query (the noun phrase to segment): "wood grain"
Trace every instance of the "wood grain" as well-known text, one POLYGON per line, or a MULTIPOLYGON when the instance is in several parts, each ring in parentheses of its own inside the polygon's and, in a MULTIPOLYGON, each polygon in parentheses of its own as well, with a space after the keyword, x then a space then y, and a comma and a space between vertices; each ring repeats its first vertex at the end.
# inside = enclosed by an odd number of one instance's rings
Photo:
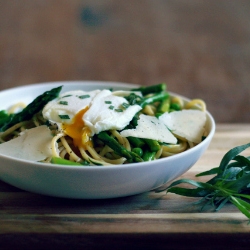
POLYGON ((45 1, 41 0, 13 0, 9 1, 0 1, 0 90, 12 87, 40 82, 68 80, 104 80, 126 82, 147 85, 163 82, 167 82, 169 90, 193 98, 200 97, 207 102, 208 108, 215 117, 217 122, 238 123, 249 122, 250 90, 250 28, 250 2, 246 0, 231 1, 225 0, 214 0, 206 1, 188 0, 165 1, 159 0, 129 0, 125 1, 77 0, 72 1, 62 0, 45 1))
MULTIPOLYGON (((121 198, 101 200, 74 200, 49 197, 23 191, 0 181, 0 249, 12 249, 18 247, 18 249, 52 249, 59 247, 70 247, 74 249, 110 249, 115 246, 119 249, 127 249, 134 246, 140 249, 161 249, 168 246, 168 249, 229 249, 248 249, 250 242, 249 238, 250 228, 247 220, 233 205, 228 204, 217 213, 210 206, 201 211, 199 206, 193 203, 198 200, 193 198, 183 197, 163 191, 158 193, 152 191, 133 196, 121 198)), ((218 124, 215 135, 208 149, 198 162, 186 173, 179 178, 188 178, 195 179, 195 174, 218 165, 224 154, 233 147, 249 142, 250 134, 250 124, 218 124)), ((246 150, 244 154, 249 155, 250 151, 246 150)), ((204 177, 198 180, 207 180, 204 177)))

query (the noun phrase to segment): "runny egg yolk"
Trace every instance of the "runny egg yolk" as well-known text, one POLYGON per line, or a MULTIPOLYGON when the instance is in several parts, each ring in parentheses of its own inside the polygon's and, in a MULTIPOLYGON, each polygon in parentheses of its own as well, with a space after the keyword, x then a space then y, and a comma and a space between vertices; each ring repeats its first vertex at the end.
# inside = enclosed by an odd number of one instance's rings
POLYGON ((93 144, 91 140, 90 135, 91 132, 89 128, 85 126, 84 122, 82 118, 84 114, 88 109, 88 107, 86 107, 78 112, 73 119, 73 123, 71 124, 63 124, 63 129, 65 133, 73 139, 74 145, 78 147, 82 147, 86 150, 86 146, 93 146, 93 144))

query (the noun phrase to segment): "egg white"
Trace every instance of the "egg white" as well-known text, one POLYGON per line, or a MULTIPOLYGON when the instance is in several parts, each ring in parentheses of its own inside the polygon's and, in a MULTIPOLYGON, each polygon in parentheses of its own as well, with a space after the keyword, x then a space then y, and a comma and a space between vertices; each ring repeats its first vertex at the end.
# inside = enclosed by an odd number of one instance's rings
POLYGON ((79 90, 75 91, 72 91, 61 94, 58 98, 48 103, 44 108, 42 112, 45 119, 46 119, 51 123, 56 123, 59 130, 72 137, 76 145, 82 146, 90 141, 92 136, 101 132, 104 131, 113 129, 120 130, 126 127, 130 122, 136 113, 142 109, 139 105, 129 105, 128 101, 123 96, 129 95, 132 91, 120 91, 112 92, 109 90, 97 90, 89 92, 79 90))
POLYGON ((100 92, 100 90, 96 90, 89 92, 84 91, 80 90, 75 90, 77 91, 71 91, 63 93, 58 98, 47 103, 43 109, 42 113, 44 118, 54 123, 59 123, 70 124, 72 123, 75 116, 79 111, 85 108, 89 105, 92 100, 94 96, 100 92), (67 117, 67 119, 63 118, 61 117, 67 117))

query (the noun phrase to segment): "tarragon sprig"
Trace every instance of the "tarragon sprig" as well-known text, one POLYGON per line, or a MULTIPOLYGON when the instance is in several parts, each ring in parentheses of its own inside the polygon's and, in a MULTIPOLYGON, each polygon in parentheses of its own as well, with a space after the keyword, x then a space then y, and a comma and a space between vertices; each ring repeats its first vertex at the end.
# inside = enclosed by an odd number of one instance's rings
POLYGON ((175 181, 169 186, 167 188, 167 192, 169 192, 184 196, 193 197, 202 197, 196 204, 203 204, 202 209, 208 205, 212 205, 215 209, 215 211, 219 211, 225 204, 229 202, 235 205, 239 210, 242 213, 250 220, 250 173, 250 157, 246 157, 239 154, 246 149, 250 147, 250 143, 248 143, 231 149, 225 154, 220 163, 219 167, 213 168, 209 170, 196 175, 198 177, 200 176, 215 175, 213 178, 206 182, 201 182, 193 180, 187 179, 182 179, 175 181), (178 187, 177 185, 184 183, 189 184, 197 188, 190 188, 178 187))

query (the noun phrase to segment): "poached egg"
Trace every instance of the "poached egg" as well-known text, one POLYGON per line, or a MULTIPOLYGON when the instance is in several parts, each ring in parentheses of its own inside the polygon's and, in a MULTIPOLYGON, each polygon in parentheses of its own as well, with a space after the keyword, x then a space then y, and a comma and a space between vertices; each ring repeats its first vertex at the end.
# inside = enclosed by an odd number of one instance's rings
POLYGON ((97 90, 89 92, 82 91, 80 90, 67 92, 62 94, 56 99, 48 103, 44 108, 42 112, 44 118, 48 120, 52 123, 56 123, 60 129, 61 129, 74 140, 74 145, 79 146, 86 147, 86 145, 92 145, 91 139, 94 134, 98 134, 102 131, 115 129, 120 130, 126 127, 130 122, 136 113, 142 109, 139 105, 129 105, 128 101, 123 96, 129 95, 132 91, 116 91, 112 92, 109 90, 105 89, 103 90, 97 90))

